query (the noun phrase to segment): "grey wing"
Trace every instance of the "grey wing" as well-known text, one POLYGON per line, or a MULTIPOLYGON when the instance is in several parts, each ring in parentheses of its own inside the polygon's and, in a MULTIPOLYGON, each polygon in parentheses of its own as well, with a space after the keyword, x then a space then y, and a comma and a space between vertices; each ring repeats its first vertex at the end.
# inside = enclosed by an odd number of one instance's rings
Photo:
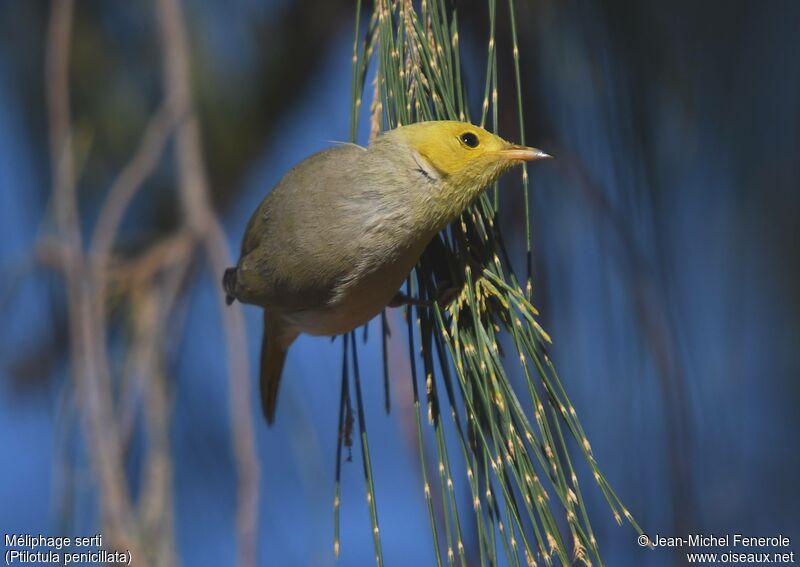
POLYGON ((357 228, 348 223, 348 202, 353 196, 353 187, 363 183, 359 162, 366 150, 355 145, 341 145, 313 155, 290 171, 264 200, 248 224, 237 269, 238 300, 276 308, 289 312, 320 308, 332 299, 337 283, 349 274, 358 259, 357 228))

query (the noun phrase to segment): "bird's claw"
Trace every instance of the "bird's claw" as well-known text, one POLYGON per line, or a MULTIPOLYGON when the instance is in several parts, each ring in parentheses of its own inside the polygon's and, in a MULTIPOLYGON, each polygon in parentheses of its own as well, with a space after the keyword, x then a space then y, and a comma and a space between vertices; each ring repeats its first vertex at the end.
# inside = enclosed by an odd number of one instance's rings
POLYGON ((409 305, 427 307, 431 307, 436 303, 443 307, 449 304, 456 299, 460 292, 460 288, 449 286, 443 284, 438 287, 436 294, 436 298, 431 300, 423 300, 411 297, 399 290, 388 304, 389 307, 399 307, 409 305))

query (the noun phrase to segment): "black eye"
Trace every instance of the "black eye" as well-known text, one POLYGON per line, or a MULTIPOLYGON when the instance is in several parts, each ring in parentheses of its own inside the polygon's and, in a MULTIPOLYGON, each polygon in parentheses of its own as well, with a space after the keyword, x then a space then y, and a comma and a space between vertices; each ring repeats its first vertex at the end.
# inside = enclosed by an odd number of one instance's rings
POLYGON ((477 137, 474 133, 470 132, 466 132, 461 135, 460 139, 462 143, 471 148, 474 148, 478 146, 479 142, 477 137))

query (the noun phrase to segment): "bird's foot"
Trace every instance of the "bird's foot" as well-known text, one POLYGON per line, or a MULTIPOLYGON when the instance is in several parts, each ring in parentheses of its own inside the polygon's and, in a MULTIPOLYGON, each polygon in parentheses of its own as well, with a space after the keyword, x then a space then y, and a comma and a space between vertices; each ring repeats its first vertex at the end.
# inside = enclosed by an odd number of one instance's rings
POLYGON ((448 305, 457 298, 460 292, 460 288, 450 286, 443 284, 438 287, 435 299, 429 300, 423 300, 411 297, 399 290, 387 306, 392 307, 398 307, 406 305, 410 305, 426 307, 431 307, 436 303, 443 307, 448 305))

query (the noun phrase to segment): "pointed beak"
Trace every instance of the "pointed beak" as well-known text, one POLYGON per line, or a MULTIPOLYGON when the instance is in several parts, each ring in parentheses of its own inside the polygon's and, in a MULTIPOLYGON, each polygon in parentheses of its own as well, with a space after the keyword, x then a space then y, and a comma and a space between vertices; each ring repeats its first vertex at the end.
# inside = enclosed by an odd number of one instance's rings
POLYGON ((550 159, 552 156, 536 148, 515 145, 511 145, 497 152, 501 159, 512 161, 530 161, 544 159, 550 159))

